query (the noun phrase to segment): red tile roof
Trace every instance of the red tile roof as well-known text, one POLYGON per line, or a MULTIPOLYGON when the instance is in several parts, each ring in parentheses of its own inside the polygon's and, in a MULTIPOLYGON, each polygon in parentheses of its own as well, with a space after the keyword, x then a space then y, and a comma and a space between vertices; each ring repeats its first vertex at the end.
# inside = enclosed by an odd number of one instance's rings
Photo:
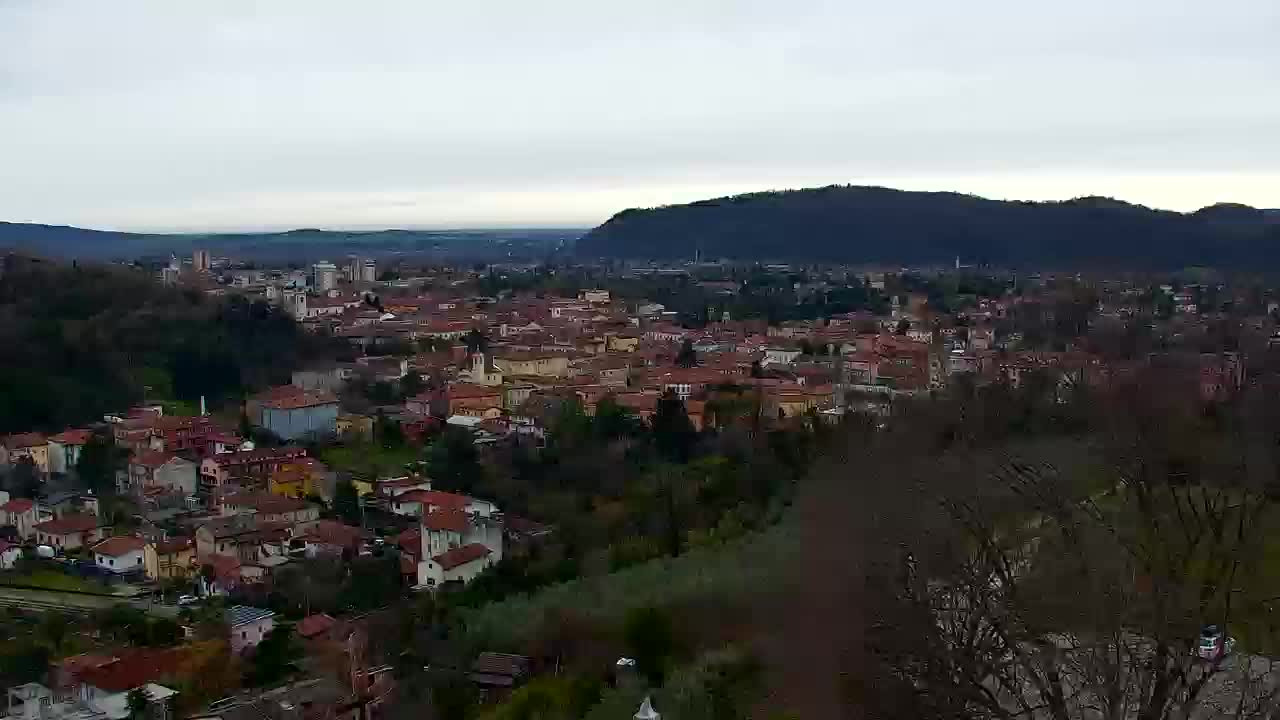
POLYGON ((311 505, 303 500, 276 495, 269 493, 239 493, 225 496, 222 501, 223 506, 251 508, 263 514, 276 514, 302 511, 311 505))
POLYGON ((80 671, 80 679, 86 684, 111 693, 126 692, 169 675, 177 668, 181 666, 186 651, 179 649, 169 649, 161 650, 141 648, 132 648, 121 652, 109 662, 95 667, 87 667, 80 671))
POLYGON ((332 520, 319 520, 304 534, 308 537, 326 544, 355 548, 360 542, 364 534, 362 529, 332 520))
POLYGON ((301 637, 309 639, 316 637, 329 631, 337 621, 327 614, 316 614, 308 616, 298 623, 296 627, 296 631, 301 637))
POLYGON ((25 433, 6 436, 3 440, 3 445, 10 450, 46 445, 47 441, 46 437, 39 433, 25 433))
POLYGON ((19 514, 30 511, 34 506, 34 501, 26 498, 15 498, 0 506, 0 511, 19 514))
POLYGON ((92 547, 92 553, 113 557, 118 557, 133 552, 141 550, 145 544, 141 538, 130 536, 120 536, 107 539, 92 547))
POLYGON ((418 528, 412 528, 402 532, 395 537, 395 542, 403 553, 411 554, 417 557, 421 552, 421 530, 418 528))
POLYGON ((180 537, 170 539, 156 543, 155 548, 157 555, 169 555, 193 549, 193 543, 192 538, 180 537))
POLYGON ((153 469, 161 467, 176 455, 169 453, 148 449, 142 449, 134 453, 130 460, 131 464, 137 465, 153 469))
POLYGON ((492 551, 481 543, 472 543, 448 550, 444 553, 434 556, 433 560, 446 570, 452 569, 488 556, 492 551))
POLYGON ((89 430, 71 429, 47 438, 51 442, 55 442, 65 445, 84 445, 91 439, 93 432, 89 430))
POLYGON ((97 517, 84 514, 69 514, 58 518, 35 525, 35 529, 46 534, 63 535, 74 533, 87 532, 100 526, 97 517))
POLYGON ((393 500, 397 502, 407 503, 416 502, 445 509, 461 510, 466 507, 468 499, 464 496, 442 491, 417 489, 407 491, 395 496, 393 500))
POLYGON ((422 519, 422 526, 431 531, 449 531, 461 533, 466 531, 468 524, 468 516, 460 510, 441 510, 425 514, 422 519))
POLYGON ((338 400, 333 394, 323 391, 315 391, 302 394, 270 399, 262 402, 264 408, 283 410, 289 410, 333 404, 337 404, 338 400))

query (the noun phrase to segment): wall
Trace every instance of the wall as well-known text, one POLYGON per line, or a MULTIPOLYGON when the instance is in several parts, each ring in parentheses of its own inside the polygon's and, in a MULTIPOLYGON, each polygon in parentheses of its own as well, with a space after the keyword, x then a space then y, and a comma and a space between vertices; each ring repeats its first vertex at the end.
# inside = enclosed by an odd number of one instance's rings
POLYGON ((287 440, 294 440, 313 436, 326 437, 333 436, 336 432, 338 409, 338 403, 329 403, 310 407, 289 409, 262 408, 262 426, 281 438, 287 440))
POLYGON ((256 646, 274 627, 274 618, 270 617, 230 629, 230 642, 233 652, 239 653, 247 648, 256 646))
POLYGON ((144 553, 141 549, 116 557, 112 557, 96 554, 95 561, 99 568, 115 573, 134 572, 140 570, 145 570, 144 563, 144 553))

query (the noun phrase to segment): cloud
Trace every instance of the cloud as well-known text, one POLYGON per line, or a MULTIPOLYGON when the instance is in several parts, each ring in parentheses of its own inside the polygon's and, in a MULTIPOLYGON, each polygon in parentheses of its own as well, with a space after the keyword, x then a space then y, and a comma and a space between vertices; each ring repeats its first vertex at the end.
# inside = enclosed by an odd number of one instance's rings
POLYGON ((749 189, 846 182, 957 189, 1013 197, 1119 191, 1130 200, 1184 209, 1221 199, 1280 206, 1280 96, 1269 90, 1280 73, 1280 5, 1271 0, 1079 2, 1068 4, 921 1, 905 3, 658 0, 637 5, 571 0, 473 3, 301 0, 175 3, 164 0, 8 0, 0 9, 0 218, 140 229, 313 226, 591 224, 620 209, 749 189))

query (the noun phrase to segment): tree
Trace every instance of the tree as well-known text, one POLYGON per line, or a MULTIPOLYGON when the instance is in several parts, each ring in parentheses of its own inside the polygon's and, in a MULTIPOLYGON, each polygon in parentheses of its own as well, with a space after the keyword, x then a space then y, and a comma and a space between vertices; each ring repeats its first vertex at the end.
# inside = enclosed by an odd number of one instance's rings
POLYGON ((116 472, 124 467, 124 453, 114 445, 111 437, 104 431, 95 431, 81 450, 76 467, 76 473, 82 483, 99 496, 112 493, 116 490, 116 472))
POLYGON ((374 434, 376 442, 384 448, 390 449, 402 447, 405 441, 404 433, 399 422, 390 418, 379 412, 375 418, 374 427, 374 434))
POLYGON ((692 340, 685 337, 675 362, 679 367, 690 368, 697 366, 697 354, 694 349, 692 340))
POLYGON ((697 438, 696 431, 687 414, 684 403, 669 389, 658 401, 652 421, 652 428, 655 445, 660 455, 669 461, 675 463, 683 463, 688 461, 697 438))
POLYGON ((283 679, 295 669, 294 662, 303 655, 294 638, 294 627, 288 623, 275 626, 255 648, 245 680, 247 684, 256 687, 273 684, 283 679))
POLYGON ((674 635, 670 618, 664 611, 654 607, 642 607, 632 610, 627 614, 624 624, 624 638, 629 652, 636 663, 637 669, 653 688, 662 685, 669 661, 675 649, 674 635))
POLYGON ((358 492, 353 483, 348 479, 343 479, 336 484, 333 502, 333 510, 344 523, 358 527, 362 527, 362 516, 358 492))
POLYGON ((428 472, 433 479, 440 481, 442 488, 458 492, 469 492, 482 477, 483 472, 475 446, 473 436, 469 430, 451 425, 447 425, 429 446, 427 453, 428 472))
POLYGON ((465 342, 468 354, 483 353, 488 353, 489 339, 485 334, 473 328, 469 331, 465 337, 465 342))
POLYGON ((900 336, 905 336, 910 329, 910 321, 903 319, 897 323, 896 330, 896 334, 900 336))
POLYGON ((400 380, 401 388, 401 394, 405 397, 412 397, 421 393, 426 390, 426 384, 419 372, 415 370, 411 370, 400 380))
POLYGON ((18 496, 29 498, 37 498, 41 487, 38 468, 30 457, 22 457, 13 467, 10 472, 9 485, 18 496))
POLYGON ((129 715, 127 716, 132 720, 141 720, 146 717, 147 711, 150 705, 150 699, 146 691, 142 688, 134 688, 127 693, 126 700, 126 704, 129 715))

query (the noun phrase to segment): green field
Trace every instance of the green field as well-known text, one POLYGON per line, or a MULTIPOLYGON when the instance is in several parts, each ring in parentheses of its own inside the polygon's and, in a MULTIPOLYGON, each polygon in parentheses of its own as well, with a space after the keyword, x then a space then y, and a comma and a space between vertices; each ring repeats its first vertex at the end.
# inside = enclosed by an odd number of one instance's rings
POLYGON ((107 595, 111 594, 110 589, 100 583, 66 574, 55 570, 38 570, 25 574, 0 573, 0 585, 4 585, 74 592, 93 593, 107 595))
POLYGON ((319 454, 322 462, 334 471, 345 471, 372 479, 381 476, 396 476, 405 474, 405 464, 420 459, 418 450, 408 446, 389 449, 367 443, 361 443, 329 447, 322 449, 319 454))

